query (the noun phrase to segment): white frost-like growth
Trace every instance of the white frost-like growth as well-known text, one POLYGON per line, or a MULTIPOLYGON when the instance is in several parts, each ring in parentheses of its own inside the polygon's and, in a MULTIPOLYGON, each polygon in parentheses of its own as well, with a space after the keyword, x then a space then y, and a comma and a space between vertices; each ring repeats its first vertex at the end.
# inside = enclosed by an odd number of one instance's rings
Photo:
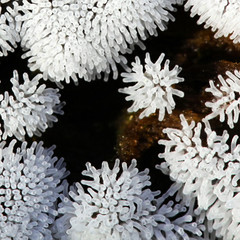
POLYGON ((44 149, 41 142, 37 144, 35 141, 28 149, 26 141, 22 145, 22 146, 14 150, 14 146, 17 140, 13 140, 8 146, 5 146, 5 142, 0 142, 0 229, 0 239, 3 240, 48 240, 53 239, 50 227, 52 225, 57 214, 56 201, 59 195, 63 191, 64 187, 61 180, 69 174, 66 171, 63 159, 58 160, 56 157, 53 157, 53 151, 54 147, 48 149, 44 149))
POLYGON ((62 202, 59 206, 59 212, 63 215, 56 220, 54 226, 55 238, 61 240, 115 240, 137 240, 190 239, 187 234, 196 236, 196 239, 201 239, 202 229, 200 225, 194 222, 190 214, 193 206, 185 206, 178 197, 176 204, 171 200, 171 196, 175 194, 178 188, 172 186, 168 192, 157 198, 158 192, 153 192, 147 187, 151 184, 147 168, 140 173, 136 167, 136 160, 133 160, 128 168, 126 163, 122 163, 122 169, 119 168, 120 161, 116 159, 114 167, 111 170, 107 162, 102 162, 102 168, 98 170, 93 167, 90 163, 86 163, 87 169, 82 174, 93 179, 91 180, 82 180, 81 183, 87 187, 88 194, 84 192, 83 186, 79 183, 72 187, 68 197, 62 197, 62 202))
POLYGON ((127 60, 121 54, 131 53, 134 44, 143 45, 140 40, 145 40, 149 34, 152 35, 157 35, 157 28, 164 30, 169 19, 174 20, 173 16, 168 11, 174 11, 173 5, 177 3, 182 3, 182 0, 131 0, 127 1, 123 0, 91 0, 93 1, 85 0, 40 0, 23 0, 23 5, 17 9, 21 13, 16 18, 21 38, 21 45, 27 51, 22 57, 29 57, 29 66, 32 71, 39 69, 43 72, 44 79, 49 78, 58 82, 65 80, 69 82, 71 78, 77 83, 78 77, 83 78, 88 81, 96 77, 100 77, 100 72, 105 72, 107 76, 113 69, 113 78, 117 78, 117 71, 116 62, 125 65, 127 60))
POLYGON ((228 76, 225 80, 221 75, 218 76, 219 82, 215 83, 212 79, 209 82, 210 87, 204 91, 209 92, 213 94, 213 100, 210 102, 206 102, 205 105, 211 109, 213 112, 206 116, 205 119, 209 120, 218 116, 219 116, 221 122, 225 122, 225 114, 227 117, 227 122, 231 129, 234 127, 234 123, 237 123, 239 119, 240 109, 240 72, 235 69, 234 73, 227 71, 226 74, 228 76))
POLYGON ((159 144, 165 145, 165 151, 158 156, 166 161, 158 166, 163 172, 169 174, 172 179, 183 185, 183 194, 197 198, 199 210, 205 210, 207 219, 213 222, 212 229, 216 231, 216 236, 227 240, 239 239, 240 227, 240 207, 239 203, 240 197, 240 189, 239 185, 240 171, 240 145, 237 144, 238 136, 234 136, 232 140, 229 140, 229 134, 225 130, 222 135, 217 135, 215 131, 212 131, 207 121, 205 129, 206 139, 204 137, 202 129, 202 124, 198 123, 196 126, 194 121, 189 125, 183 115, 181 115, 182 130, 178 129, 167 128, 163 131, 167 134, 169 140, 159 140, 159 144))
POLYGON ((239 26, 240 18, 239 11, 240 13, 240 4, 239 0, 188 0, 185 5, 185 9, 191 11, 191 18, 198 14, 200 17, 197 23, 200 24, 204 23, 205 28, 211 27, 212 31, 216 31, 215 36, 217 38, 222 36, 226 37, 230 35, 230 39, 232 39, 234 43, 240 43, 240 30, 239 26))
POLYGON ((123 82, 128 83, 136 83, 135 85, 119 89, 119 92, 129 95, 126 98, 127 101, 133 100, 133 105, 127 110, 130 112, 135 112, 140 109, 144 109, 141 113, 139 117, 140 119, 146 117, 155 112, 159 109, 159 121, 163 121, 165 114, 166 110, 170 115, 175 107, 175 102, 173 98, 173 94, 179 97, 185 96, 183 92, 174 88, 175 87, 171 86, 184 81, 184 79, 177 76, 181 72, 181 68, 176 65, 171 71, 169 68, 169 60, 165 60, 164 66, 161 66, 163 60, 165 55, 162 53, 154 64, 151 60, 148 52, 145 59, 145 71, 138 57, 135 58, 136 62, 132 62, 132 72, 128 73, 124 73, 121 75, 123 78, 123 82))
POLYGON ((8 50, 9 51, 13 52, 15 47, 18 45, 16 43, 20 41, 20 39, 19 35, 16 30, 15 26, 15 22, 14 17, 16 14, 12 9, 8 8, 9 12, 7 11, 3 13, 2 14, 2 10, 1 3, 0 4, 0 58, 1 56, 5 56, 8 54, 8 50))
POLYGON ((13 96, 7 91, 3 94, 0 95, 0 116, 3 121, 3 139, 14 136, 20 140, 24 140, 24 137, 27 133, 30 137, 34 134, 40 136, 47 128, 53 126, 51 125, 58 120, 54 114, 63 114, 62 107, 64 103, 60 104, 60 94, 58 93, 58 89, 46 88, 46 85, 44 84, 39 85, 39 80, 43 77, 40 73, 31 80, 30 80, 26 72, 23 75, 23 82, 21 85, 19 79, 18 72, 15 70, 13 73, 13 78, 11 78, 13 96))

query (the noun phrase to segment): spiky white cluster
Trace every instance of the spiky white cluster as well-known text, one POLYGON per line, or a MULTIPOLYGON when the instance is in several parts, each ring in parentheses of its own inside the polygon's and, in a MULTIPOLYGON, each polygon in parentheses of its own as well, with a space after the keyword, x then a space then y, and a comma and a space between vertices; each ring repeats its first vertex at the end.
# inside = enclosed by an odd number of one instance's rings
POLYGON ((90 1, 86 0, 56 0, 52 1, 46 0, 23 0, 23 5, 17 8, 21 13, 16 18, 17 23, 22 23, 18 30, 20 33, 22 47, 27 51, 22 57, 29 57, 29 66, 32 71, 39 69, 43 72, 44 79, 49 78, 57 82, 65 80, 69 82, 71 77, 76 82, 78 81, 77 77, 83 78, 88 81, 98 76, 103 71, 108 75, 111 69, 113 70, 113 78, 117 78, 117 71, 116 62, 125 65, 127 60, 120 54, 131 53, 133 44, 138 44, 142 45, 140 39, 146 39, 147 35, 156 35, 158 26, 161 30, 165 30, 165 26, 169 19, 174 20, 173 16, 168 12, 174 10, 173 4, 182 3, 182 0, 166 0, 162 1, 148 0, 132 0, 128 1, 122 0, 99 0, 101 1, 94 0, 90 1))
POLYGON ((28 149, 26 141, 22 145, 22 146, 14 150, 14 146, 17 140, 13 140, 7 147, 4 142, 0 142, 0 240, 20 240, 27 239, 31 240, 44 239, 53 239, 51 230, 49 228, 53 222, 57 212, 55 203, 63 189, 62 180, 68 173, 66 170, 62 159, 59 160, 55 157, 53 157, 53 148, 45 149, 42 147, 42 143, 38 143, 34 142, 28 149))
POLYGON ((190 213, 192 206, 185 206, 178 197, 177 204, 168 199, 179 189, 175 186, 170 188, 168 192, 163 195, 159 198, 155 198, 160 192, 153 192, 146 187, 150 185, 148 170, 138 172, 135 159, 128 168, 126 163, 122 163, 122 168, 120 171, 119 160, 116 160, 113 169, 110 169, 107 162, 102 162, 102 168, 98 170, 93 167, 90 163, 86 163, 87 169, 82 174, 94 180, 81 180, 82 184, 88 186, 88 193, 84 192, 83 186, 79 183, 69 192, 70 198, 63 197, 60 206, 59 212, 63 214, 59 219, 57 219, 54 226, 55 238, 61 240, 92 240, 97 238, 99 240, 148 240, 159 239, 157 240, 170 239, 188 239, 188 233, 200 238, 202 227, 194 222, 190 213))
POLYGON ((46 130, 47 127, 52 126, 52 123, 57 121, 55 114, 63 114, 62 108, 63 104, 60 103, 58 89, 46 88, 46 84, 39 85, 39 80, 43 77, 40 73, 31 80, 30 80, 26 72, 23 74, 23 78, 24 82, 20 85, 19 79, 18 72, 15 70, 11 79, 13 95, 12 95, 7 91, 3 94, 0 95, 0 115, 4 123, 3 126, 4 127, 3 134, 3 139, 5 139, 9 136, 14 136, 20 140, 24 140, 25 135, 33 136, 33 134, 39 135, 46 130))
POLYGON ((122 239, 152 239, 153 232, 152 228, 155 224, 154 219, 149 215, 157 209, 151 202, 156 194, 152 192, 148 189, 144 190, 144 188, 150 185, 148 170, 139 173, 136 167, 136 160, 132 161, 132 163, 128 168, 126 163, 122 163, 122 173, 120 174, 119 160, 116 160, 114 167, 110 169, 107 162, 102 162, 102 168, 98 170, 93 167, 90 163, 86 164, 87 170, 83 171, 83 175, 91 178, 94 180, 82 180, 81 183, 89 187, 87 195, 80 183, 76 183, 76 191, 71 190, 69 194, 73 200, 71 204, 67 201, 66 205, 63 201, 61 212, 66 215, 70 215, 70 225, 69 229, 63 229, 62 225, 67 224, 60 218, 57 222, 58 226, 57 239, 72 239, 70 240, 84 239, 88 240, 95 239, 97 235, 99 240, 122 239))
POLYGON ((206 92, 211 92, 214 98, 211 102, 206 102, 205 105, 211 109, 213 112, 206 116, 205 119, 209 120, 219 116, 221 122, 225 122, 225 114, 227 117, 227 122, 231 129, 234 127, 234 123, 237 123, 239 119, 240 109, 240 72, 235 69, 234 73, 227 71, 226 74, 228 76, 225 80, 221 75, 218 76, 219 82, 216 83, 212 80, 209 81, 210 87, 205 89, 206 92))
POLYGON ((159 121, 163 120, 165 115, 165 111, 171 114, 176 105, 172 95, 175 95, 181 97, 185 96, 183 92, 172 87, 172 85, 185 81, 183 80, 185 79, 178 77, 178 75, 182 69, 176 65, 171 71, 169 68, 169 60, 166 60, 163 67, 161 65, 165 55, 164 53, 161 54, 156 62, 154 64, 151 60, 148 52, 145 59, 145 72, 143 68, 138 57, 135 58, 135 62, 132 63, 132 73, 122 73, 123 82, 128 83, 136 83, 135 85, 119 89, 119 92, 130 95, 126 97, 127 101, 133 100, 133 105, 127 110, 130 112, 135 112, 140 109, 144 109, 139 116, 140 119, 149 115, 156 112, 156 110, 159 110, 159 121))
POLYGON ((189 125, 184 117, 181 115, 182 130, 169 128, 164 130, 170 140, 159 140, 160 144, 165 146, 165 152, 158 155, 167 161, 158 166, 164 173, 168 173, 172 179, 183 185, 183 193, 197 198, 199 209, 203 209, 207 211, 206 215, 208 219, 213 221, 212 229, 216 230, 216 236, 225 239, 238 239, 240 230, 240 217, 239 219, 240 206, 238 201, 240 197, 240 187, 237 185, 240 178, 240 145, 237 144, 238 136, 234 136, 229 146, 229 134, 225 130, 222 135, 217 135, 215 131, 212 131, 208 122, 206 122, 205 132, 206 134, 206 140, 204 140, 202 129, 202 124, 198 123, 196 126, 194 121, 189 125), (204 147, 204 141, 206 145, 204 147))
POLYGON ((1 56, 5 56, 8 54, 8 50, 9 51, 13 52, 15 47, 18 45, 16 43, 20 41, 20 39, 19 35, 16 30, 15 25, 14 16, 17 14, 12 9, 8 8, 9 10, 9 12, 7 11, 3 13, 2 12, 2 8, 0 3, 0 58, 1 56))
POLYGON ((239 26, 240 18, 239 14, 240 8, 240 2, 237 0, 210 0, 212 1, 206 0, 188 0, 185 5, 186 10, 190 9, 191 13, 191 18, 198 14, 200 17, 197 23, 200 24, 204 23, 205 28, 211 27, 212 31, 216 31, 215 36, 217 38, 222 36, 226 37, 230 35, 230 39, 232 39, 234 43, 240 43, 240 30, 239 26))

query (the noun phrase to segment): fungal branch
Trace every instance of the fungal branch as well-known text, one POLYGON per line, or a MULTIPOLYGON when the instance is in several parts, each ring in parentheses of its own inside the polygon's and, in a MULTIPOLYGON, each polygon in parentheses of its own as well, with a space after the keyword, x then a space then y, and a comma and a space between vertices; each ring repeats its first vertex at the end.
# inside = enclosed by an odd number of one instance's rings
POLYGON ((6 140, 7 137, 11 137, 13 136, 19 140, 23 141, 26 134, 31 137, 35 134, 36 135, 41 136, 41 132, 44 132, 48 127, 53 125, 53 122, 57 122, 57 117, 53 114, 63 114, 62 108, 65 103, 60 103, 60 95, 57 90, 59 89, 47 88, 45 84, 39 85, 39 80, 43 77, 40 73, 31 80, 30 80, 27 73, 23 73, 23 84, 19 84, 19 76, 17 71, 15 70, 11 79, 13 95, 10 95, 8 91, 0 95, 0 114, 2 121, 3 119, 2 139, 6 140))
POLYGON ((239 21, 239 15, 240 5, 238 0, 225 1, 217 0, 211 1, 205 0, 201 1, 197 0, 188 0, 185 5, 186 10, 191 10, 191 17, 194 17, 195 15, 199 15, 199 19, 197 23, 200 24, 204 24, 205 28, 211 27, 214 32, 216 31, 215 35, 216 39, 222 36, 227 37, 230 35, 230 39, 232 39, 234 43, 240 43, 240 33, 237 24, 239 21))
POLYGON ((58 82, 65 81, 69 83, 71 78, 76 84, 79 78, 83 78, 87 81, 101 77, 101 73, 105 73, 105 81, 112 70, 113 78, 117 78, 118 74, 116 62, 126 67, 127 61, 123 54, 132 52, 134 44, 137 44, 143 47, 141 40, 145 40, 148 34, 153 35, 157 34, 157 28, 165 31, 167 22, 174 19, 170 12, 175 10, 173 5, 179 2, 174 0, 161 2, 149 0, 147 1, 107 1, 103 0, 99 1, 54 1, 50 2, 47 0, 42 1, 34 0, 30 1, 24 0, 23 3, 15 7, 16 11, 24 13, 15 17, 21 39, 21 46, 26 52, 23 57, 28 58, 29 66, 32 71, 39 70, 43 73, 43 78, 58 82))
POLYGON ((141 65, 140 60, 137 56, 136 58, 136 62, 131 64, 133 65, 132 72, 128 73, 122 73, 123 81, 125 83, 135 83, 135 85, 119 89, 119 92, 129 95, 126 98, 127 101, 133 100, 134 102, 132 106, 127 110, 130 112, 135 112, 140 109, 144 109, 139 116, 140 119, 147 117, 158 110, 159 112, 159 121, 163 121, 165 114, 166 110, 170 115, 175 107, 175 103, 173 97, 175 95, 182 98, 185 94, 181 91, 176 89, 171 86, 184 81, 184 79, 177 76, 181 72, 181 68, 176 65, 171 71, 169 68, 169 60, 166 60, 163 67, 161 65, 165 55, 164 53, 161 54, 156 62, 152 63, 148 52, 145 59, 145 66, 141 65))
POLYGON ((221 122, 225 122, 225 114, 227 117, 227 122, 230 128, 233 128, 235 123, 237 123, 239 119, 240 110, 240 99, 239 95, 240 91, 240 74, 238 70, 235 70, 234 73, 228 71, 226 72, 227 78, 225 79, 220 75, 218 76, 219 82, 220 83, 213 84, 215 83, 211 80, 209 81, 210 87, 205 90, 206 92, 210 92, 214 97, 214 99, 210 102, 206 102, 206 106, 210 108, 211 108, 212 112, 204 118, 208 120, 215 118, 213 117, 219 116, 221 122))
POLYGON ((216 232, 216 236, 225 239, 233 239, 237 237, 233 228, 238 229, 240 228, 239 220, 235 216, 238 209, 237 199, 239 199, 239 187, 237 183, 239 179, 240 159, 240 146, 238 143, 238 136, 236 135, 229 141, 229 135, 226 130, 221 135, 217 135, 215 131, 212 131, 207 121, 204 130, 208 138, 206 140, 207 146, 203 146, 202 141, 202 123, 191 122, 189 125, 182 114, 181 119, 182 129, 178 129, 168 128, 163 131, 168 135, 168 140, 159 140, 159 144, 165 146, 164 152, 158 155, 162 158, 166 161, 156 167, 167 174, 178 183, 182 184, 182 190, 183 194, 197 199, 197 203, 199 210, 205 210, 207 219, 213 221, 213 228, 216 232), (229 147, 228 141, 231 142, 229 147), (229 219, 225 222, 226 217, 229 219), (215 217, 219 215, 217 219, 215 217))
POLYGON ((58 159, 53 156, 54 147, 47 149, 42 146, 42 142, 38 143, 34 142, 31 146, 27 147, 27 142, 23 142, 20 148, 15 148, 16 140, 12 140, 8 146, 5 142, 1 142, 0 147, 1 157, 0 155, 1 175, 0 199, 1 209, 0 218, 1 223, 0 232, 0 238, 4 240, 11 239, 52 239, 52 234, 49 226, 53 223, 55 218, 58 213, 55 204, 62 190, 63 185, 62 180, 69 174, 62 159, 58 159))
POLYGON ((20 37, 16 30, 15 26, 15 22, 14 17, 15 17, 17 13, 13 11, 9 11, 11 12, 11 14, 8 12, 2 12, 2 7, 0 4, 0 57, 5 56, 7 56, 8 52, 13 52, 17 45, 17 41, 18 43, 20 41, 20 37))

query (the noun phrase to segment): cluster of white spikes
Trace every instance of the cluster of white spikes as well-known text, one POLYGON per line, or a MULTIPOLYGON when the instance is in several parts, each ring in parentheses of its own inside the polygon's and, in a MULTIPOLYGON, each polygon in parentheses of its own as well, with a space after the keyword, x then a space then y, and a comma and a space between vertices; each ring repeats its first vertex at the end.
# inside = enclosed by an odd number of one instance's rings
POLYGON ((170 12, 174 10, 173 4, 182 3, 182 0, 166 0, 162 1, 148 0, 135 0, 127 1, 121 0, 117 1, 111 0, 95 0, 91 1, 87 0, 72 0, 62 1, 56 0, 52 1, 46 0, 23 0, 23 3, 15 7, 16 11, 21 13, 16 16, 16 27, 19 32, 21 41, 21 46, 27 52, 22 56, 28 58, 29 66, 32 71, 39 69, 43 74, 43 78, 58 82, 66 80, 67 84, 72 78, 76 84, 79 78, 84 78, 87 82, 100 76, 103 71, 105 74, 105 79, 107 79, 111 69, 113 73, 113 78, 117 78, 118 72, 116 62, 126 67, 126 59, 123 54, 132 52, 134 45, 137 44, 144 48, 144 46, 141 40, 145 40, 148 35, 157 35, 157 28, 165 31, 167 22, 174 19, 170 12))
POLYGON ((227 118, 227 122, 230 128, 233 128, 235 123, 237 123, 239 119, 240 109, 240 72, 235 69, 234 73, 227 71, 225 80, 220 74, 218 77, 218 81, 209 80, 210 87, 205 89, 206 92, 210 92, 213 96, 212 101, 204 103, 207 107, 211 108, 212 112, 204 118, 209 120, 219 116, 221 122, 225 122, 225 115, 227 118))
POLYGON ((169 174, 172 179, 183 186, 183 194, 193 198, 197 198, 198 208, 206 211, 206 216, 209 221, 213 221, 213 228, 216 232, 216 236, 225 239, 238 239, 238 234, 240 230, 239 206, 240 190, 238 185, 240 169, 240 146, 238 143, 238 136, 236 135, 231 139, 229 144, 229 135, 225 129, 222 135, 217 135, 215 131, 212 131, 207 121, 204 129, 206 136, 203 135, 202 127, 202 123, 196 124, 192 121, 190 126, 182 114, 181 119, 182 129, 165 128, 164 133, 168 135, 169 140, 159 140, 159 144, 164 145, 165 149, 163 153, 159 154, 159 158, 164 158, 165 162, 158 166, 164 173, 169 174))
POLYGON ((123 82, 128 83, 135 83, 135 85, 119 89, 119 92, 129 95, 126 98, 127 101, 132 100, 134 104, 127 110, 130 112, 135 112, 141 109, 145 109, 140 113, 139 118, 147 117, 158 110, 159 111, 158 118, 160 122, 164 119, 166 110, 170 115, 176 104, 172 96, 184 97, 184 93, 181 91, 173 87, 174 85, 184 81, 184 79, 177 76, 181 72, 181 68, 176 65, 172 70, 169 69, 169 65, 170 61, 168 60, 165 61, 164 66, 161 66, 165 55, 166 54, 162 53, 154 64, 151 60, 148 52, 145 59, 145 66, 141 65, 140 60, 137 56, 136 61, 132 63, 132 72, 128 73, 122 73, 123 82))
POLYGON ((222 36, 226 37, 230 36, 234 43, 240 43, 240 31, 239 24, 240 18, 239 14, 240 8, 240 2, 237 0, 210 0, 212 1, 206 0, 187 0, 185 5, 185 9, 191 11, 191 17, 194 17, 195 15, 199 15, 199 19, 197 23, 200 24, 204 24, 204 28, 212 28, 212 31, 216 31, 215 36, 217 38, 222 36))
POLYGON ((11 78, 13 96, 7 90, 4 94, 0 94, 0 116, 3 121, 3 134, 2 138, 5 139, 13 136, 20 140, 24 140, 26 134, 32 138, 33 134, 40 136, 47 128, 52 126, 52 123, 57 121, 55 114, 63 114, 62 107, 65 103, 60 103, 60 95, 57 90, 59 89, 47 88, 45 84, 39 85, 39 80, 43 77, 40 73, 31 80, 30 80, 26 72, 23 75, 23 82, 21 85, 19 79, 18 72, 15 70, 13 73, 13 78, 11 78))

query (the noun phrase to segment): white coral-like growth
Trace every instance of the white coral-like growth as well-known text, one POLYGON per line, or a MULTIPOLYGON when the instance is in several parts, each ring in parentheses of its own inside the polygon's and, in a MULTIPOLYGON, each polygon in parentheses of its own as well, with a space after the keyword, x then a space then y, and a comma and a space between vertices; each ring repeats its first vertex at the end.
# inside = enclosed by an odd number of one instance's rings
POLYGON ((53 223, 54 219, 57 214, 56 201, 64 187, 61 182, 64 177, 68 175, 66 171, 63 159, 58 160, 56 157, 53 157, 53 151, 54 147, 48 149, 44 149, 41 142, 37 144, 35 141, 28 149, 26 141, 22 145, 22 146, 14 150, 14 146, 17 140, 13 140, 8 146, 5 146, 5 142, 0 142, 0 240, 21 240, 25 239, 34 240, 40 239, 47 240, 53 239, 50 227, 53 223))
POLYGON ((200 15, 199 19, 197 23, 200 24, 204 23, 205 28, 211 27, 212 31, 216 31, 215 36, 217 38, 222 36, 226 37, 230 35, 230 39, 232 39, 234 43, 240 43, 240 29, 239 27, 240 17, 239 13, 240 9, 240 4, 239 0, 188 0, 185 5, 186 10, 190 9, 192 18, 196 15, 200 15))
POLYGON ((20 39, 19 35, 16 30, 16 27, 14 17, 17 14, 12 9, 8 8, 9 12, 2 13, 2 9, 1 4, 0 2, 0 58, 1 56, 5 56, 7 55, 9 51, 13 52, 17 45, 16 43, 20 41, 20 39))
POLYGON ((206 116, 205 119, 209 120, 219 116, 221 122, 225 122, 225 114, 227 117, 227 122, 230 128, 234 128, 234 123, 237 123, 239 119, 240 109, 240 72, 235 69, 234 73, 227 71, 226 74, 228 76, 225 80, 221 75, 217 76, 220 82, 215 84, 212 80, 209 81, 210 87, 205 90, 207 92, 211 92, 213 96, 213 100, 210 102, 206 102, 205 105, 211 109, 213 112, 206 116))
POLYGON ((48 0, 23 0, 23 5, 17 9, 21 13, 16 17, 16 21, 23 24, 19 28, 22 47, 28 52, 22 57, 29 57, 28 61, 31 70, 40 69, 43 73, 44 79, 49 78, 57 82, 65 80, 69 82, 71 77, 76 83, 82 77, 88 81, 95 78, 95 76, 100 77, 100 72, 105 72, 107 76, 113 69, 113 78, 117 78, 117 71, 116 62, 125 65, 127 60, 121 54, 131 53, 134 44, 142 44, 140 40, 145 40, 148 34, 152 35, 156 35, 158 26, 162 31, 166 29, 166 23, 169 19, 174 20, 173 16, 168 12, 174 10, 173 4, 182 3, 182 0, 132 0, 128 1, 122 0, 91 0, 56 0, 52 1, 48 0))
POLYGON ((178 200, 176 204, 171 200, 171 196, 179 189, 175 187, 171 187, 169 191, 157 199, 156 197, 160 192, 153 192, 147 188, 150 184, 148 173, 148 168, 141 172, 136 167, 136 160, 133 160, 128 168, 126 163, 122 163, 122 170, 119 166, 120 161, 116 159, 114 167, 111 170, 107 162, 102 162, 102 168, 98 170, 93 167, 90 163, 86 163, 87 169, 82 174, 93 179, 91 180, 81 180, 82 184, 88 186, 86 194, 82 185, 78 183, 73 187, 69 193, 70 197, 63 197, 59 207, 59 212, 63 215, 57 219, 54 226, 55 238, 61 240, 92 240, 96 239, 101 240, 151 240, 156 239, 160 240, 167 239, 191 239, 187 236, 193 235, 200 239, 201 231, 201 226, 194 222, 190 213, 192 210, 192 206, 188 207, 178 200))
POLYGON ((166 60, 163 67, 161 65, 165 55, 162 53, 154 64, 151 60, 148 52, 145 59, 145 72, 140 62, 140 58, 136 57, 136 62, 131 63, 133 67, 131 73, 122 73, 123 82, 128 83, 136 83, 135 85, 119 89, 119 92, 129 95, 126 98, 127 101, 133 100, 133 105, 127 110, 130 112, 135 112, 140 109, 144 109, 139 116, 140 119, 149 115, 156 112, 156 110, 159 110, 159 121, 163 120, 165 115, 165 111, 171 114, 176 105, 172 95, 175 95, 181 97, 185 96, 183 92, 174 88, 173 85, 174 85, 185 80, 177 76, 181 72, 181 68, 176 65, 171 71, 169 68, 169 60, 166 60))
POLYGON ((237 144, 238 136, 234 136, 229 145, 229 134, 225 130, 222 135, 217 135, 216 132, 211 130, 208 122, 206 122, 205 132, 206 134, 206 140, 204 140, 202 129, 202 124, 198 123, 196 126, 194 121, 189 125, 184 117, 181 115, 182 130, 178 129, 167 128, 163 131, 168 135, 169 140, 159 140, 160 144, 165 146, 165 152, 158 155, 167 161, 158 166, 163 172, 169 174, 172 179, 183 185, 183 193, 192 197, 196 197, 198 202, 199 209, 206 210, 206 217, 213 222, 212 228, 216 231, 216 236, 225 239, 238 239, 240 230, 240 219, 238 214, 240 207, 238 200, 240 195, 240 188, 238 184, 240 176, 240 145, 237 144), (201 142, 205 142, 206 146, 201 142))
POLYGON ((19 80, 18 72, 15 70, 11 79, 13 95, 6 91, 5 93, 0 95, 0 115, 3 121, 3 128, 4 126, 3 135, 3 139, 14 136, 20 140, 24 140, 24 137, 27 133, 30 137, 34 134, 40 136, 47 128, 52 126, 52 123, 57 121, 55 114, 63 114, 63 111, 61 109, 64 103, 60 103, 60 95, 57 90, 59 89, 47 88, 45 84, 39 85, 39 80, 43 77, 40 73, 31 80, 30 80, 26 72, 23 74, 23 78, 24 82, 20 85, 19 80))
POLYGON ((157 199, 155 199, 156 203, 155 205, 157 210, 154 212, 153 217, 157 224, 157 225, 154 229, 154 236, 152 239, 156 240, 173 239, 181 239, 188 240, 192 239, 199 240, 206 240, 210 239, 208 235, 202 236, 206 229, 198 219, 194 212, 195 203, 195 199, 187 198, 183 196, 180 190, 181 185, 175 183, 169 188, 167 192, 157 199))
POLYGON ((83 180, 80 182, 88 187, 88 193, 85 193, 81 183, 76 184, 76 192, 72 189, 69 194, 74 202, 63 204, 61 212, 70 216, 70 225, 69 229, 63 229, 62 225, 67 224, 59 218, 57 239, 67 239, 68 235, 70 240, 84 239, 88 240, 98 238, 98 240, 127 239, 151 239, 153 234, 152 228, 155 223, 154 219, 149 215, 157 209, 152 205, 151 201, 156 194, 144 188, 150 185, 148 170, 139 173, 134 160, 128 168, 126 163, 122 163, 122 173, 120 174, 119 160, 116 160, 114 167, 110 169, 107 162, 103 162, 100 170, 95 169, 90 163, 86 164, 87 170, 83 171, 83 175, 91 178, 94 180, 83 180), (64 232, 68 234, 64 237, 64 232), (62 229, 63 232, 58 232, 62 229))

